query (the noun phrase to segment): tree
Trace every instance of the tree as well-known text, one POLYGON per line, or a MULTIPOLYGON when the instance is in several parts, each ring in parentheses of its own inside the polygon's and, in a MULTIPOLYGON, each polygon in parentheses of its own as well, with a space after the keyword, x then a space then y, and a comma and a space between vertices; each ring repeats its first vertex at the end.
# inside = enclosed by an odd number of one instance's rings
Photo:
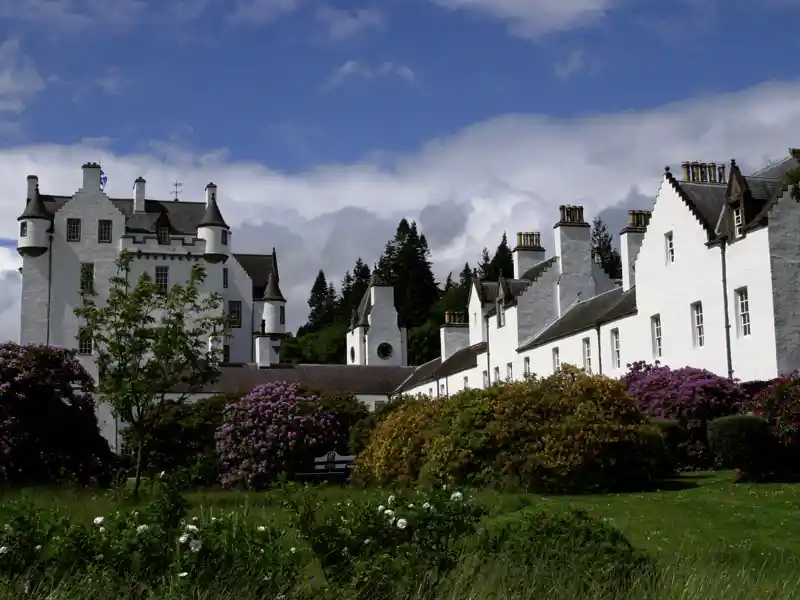
POLYGON ((134 497, 139 495, 142 471, 142 447, 147 425, 146 416, 151 409, 165 405, 168 393, 180 390, 179 402, 218 378, 222 351, 220 341, 227 336, 227 318, 222 312, 222 297, 215 293, 202 297, 199 288, 206 279, 205 269, 199 264, 193 265, 186 284, 175 284, 164 292, 145 271, 134 284, 130 279, 134 255, 123 250, 116 261, 117 274, 109 280, 110 286, 107 300, 102 304, 97 304, 95 291, 88 285, 82 291, 83 305, 75 309, 75 314, 84 321, 78 338, 92 341, 98 370, 97 390, 102 399, 111 406, 115 417, 127 423, 136 445, 136 459, 134 497))
POLYGON ((333 312, 336 299, 335 289, 328 282, 324 272, 320 269, 311 289, 309 298, 307 302, 310 310, 307 323, 302 329, 303 332, 314 332, 331 323, 333 318, 333 312))
POLYGON ((498 280, 500 275, 507 279, 513 278, 514 271, 513 256, 512 252, 508 244, 507 235, 504 231, 499 245, 498 245, 490 264, 491 276, 491 280, 498 280))
POLYGON ((594 217, 591 238, 591 254, 593 259, 599 255, 600 265, 607 275, 613 279, 620 279, 622 276, 622 269, 621 258, 618 251, 613 246, 612 239, 612 235, 608 232, 607 227, 600 217, 594 217))
POLYGON ((477 268, 478 276, 481 281, 487 280, 491 280, 491 258, 489 254, 488 249, 484 246, 477 268))

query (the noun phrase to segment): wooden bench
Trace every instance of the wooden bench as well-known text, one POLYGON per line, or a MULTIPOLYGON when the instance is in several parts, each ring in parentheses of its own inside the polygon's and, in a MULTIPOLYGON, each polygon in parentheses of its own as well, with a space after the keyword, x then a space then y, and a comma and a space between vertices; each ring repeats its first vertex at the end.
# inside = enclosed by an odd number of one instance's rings
POLYGON ((317 481, 344 481, 348 479, 351 472, 355 465, 355 455, 345 456, 332 451, 327 454, 314 459, 314 471, 299 473, 295 476, 298 481, 306 481, 310 482, 317 481))

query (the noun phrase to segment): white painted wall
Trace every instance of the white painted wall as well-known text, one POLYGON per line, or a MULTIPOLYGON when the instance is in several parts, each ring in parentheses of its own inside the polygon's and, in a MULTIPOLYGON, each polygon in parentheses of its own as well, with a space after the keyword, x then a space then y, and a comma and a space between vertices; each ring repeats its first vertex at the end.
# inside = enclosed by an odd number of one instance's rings
POLYGON ((406 350, 402 333, 397 324, 398 317, 394 302, 394 288, 384 286, 373 286, 369 291, 372 297, 372 307, 368 318, 370 325, 366 335, 366 344, 365 352, 367 365, 403 365, 406 350), (378 346, 383 343, 391 344, 393 350, 392 355, 385 359, 380 358, 378 354, 378 346))

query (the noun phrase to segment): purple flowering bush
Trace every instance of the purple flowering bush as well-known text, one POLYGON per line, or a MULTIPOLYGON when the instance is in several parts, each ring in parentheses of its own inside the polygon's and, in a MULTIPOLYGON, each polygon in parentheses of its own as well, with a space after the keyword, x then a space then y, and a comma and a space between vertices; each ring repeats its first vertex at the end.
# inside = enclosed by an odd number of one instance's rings
POLYGON ((686 439, 682 444, 681 453, 687 462, 683 467, 699 469, 712 467, 713 457, 708 445, 707 426, 711 420, 738 413, 747 398, 737 381, 718 376, 706 370, 690 367, 674 369, 656 364, 652 365, 640 361, 629 366, 629 372, 620 379, 626 387, 629 395, 636 401, 643 412, 652 418, 671 419, 679 422, 686 432, 686 439))
POLYGON ((335 414, 326 410, 314 395, 304 394, 298 386, 281 381, 255 387, 249 394, 224 408, 222 425, 216 432, 217 450, 220 462, 221 482, 227 488, 238 487, 252 489, 262 489, 283 474, 290 476, 304 469, 313 469, 313 459, 345 443, 346 435, 335 414))
POLYGON ((100 434, 92 395, 93 379, 77 359, 74 350, 58 347, 39 345, 21 345, 9 342, 0 345, 0 478, 19 484, 49 483, 76 479, 82 483, 109 479, 116 462, 107 442, 100 434))

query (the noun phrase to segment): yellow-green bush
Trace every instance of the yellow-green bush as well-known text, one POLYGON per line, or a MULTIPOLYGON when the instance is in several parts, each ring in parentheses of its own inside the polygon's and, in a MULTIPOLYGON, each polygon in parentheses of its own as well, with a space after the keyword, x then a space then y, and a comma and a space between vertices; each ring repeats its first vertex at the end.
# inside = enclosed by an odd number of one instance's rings
POLYGON ((468 390, 450 397, 400 410, 383 424, 359 460, 359 471, 376 483, 398 482, 403 483, 419 479, 426 483, 451 483, 518 488, 532 491, 581 492, 643 488, 664 476, 665 446, 660 432, 645 419, 620 383, 605 377, 588 375, 573 369, 565 369, 547 378, 500 385, 484 390, 468 390))

